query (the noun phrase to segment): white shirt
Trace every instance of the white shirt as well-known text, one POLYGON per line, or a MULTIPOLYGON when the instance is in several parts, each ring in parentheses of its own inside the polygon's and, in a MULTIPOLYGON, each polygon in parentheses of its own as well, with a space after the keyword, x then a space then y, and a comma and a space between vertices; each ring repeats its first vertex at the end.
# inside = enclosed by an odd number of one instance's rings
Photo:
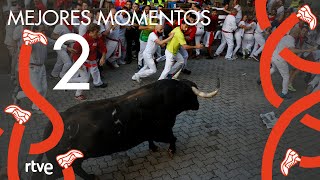
POLYGON ((264 31, 262 30, 258 22, 256 25, 255 33, 257 34, 261 34, 262 35, 264 31))
POLYGON ((236 30, 237 29, 237 25, 236 21, 235 16, 231 15, 228 15, 225 20, 222 27, 222 30, 228 32, 232 32, 236 30))
POLYGON ((16 27, 15 23, 10 23, 10 25, 6 25, 6 34, 4 43, 5 45, 14 47, 16 46, 16 42, 13 38, 13 34, 14 30, 16 27))
MULTIPOLYGON (((53 31, 53 33, 58 34, 59 36, 59 37, 66 34, 71 33, 72 33, 68 28, 67 26, 63 24, 64 25, 59 25, 61 24, 57 25, 56 25, 53 31)), ((68 41, 63 44, 67 45, 71 45, 69 46, 72 47, 74 43, 74 41, 68 41)))
POLYGON ((66 25, 62 25, 58 24, 60 25, 56 25, 53 31, 53 33, 58 34, 60 36, 64 35, 65 34, 71 33, 71 32, 66 25))
MULTIPOLYGON (((114 30, 110 30, 110 32, 108 36, 107 37, 115 40, 119 40, 120 32, 120 26, 116 24, 118 23, 114 22, 114 25, 116 25, 116 28, 114 30)), ((110 21, 108 21, 104 28, 106 29, 106 30, 110 28, 112 24, 110 21)))
MULTIPOLYGON (((100 29, 99 33, 102 34, 105 30, 106 32, 105 26, 103 22, 100 22, 99 27, 100 25, 100 29)), ((98 21, 96 20, 94 20, 93 23, 98 25, 98 21)), ((80 31, 80 30, 79 29, 79 31, 80 31)))
POLYGON ((236 31, 237 34, 240 34, 241 38, 242 36, 243 38, 244 30, 243 28, 240 28, 240 26, 244 26, 247 24, 243 21, 240 21, 238 25, 238 29, 236 31))
POLYGON ((253 34, 255 31, 256 27, 256 23, 254 22, 249 23, 251 24, 247 23, 246 22, 246 27, 251 27, 251 29, 247 30, 245 30, 245 34, 253 34))
POLYGON ((238 12, 236 16, 236 22, 239 23, 241 21, 242 17, 242 10, 240 5, 238 4, 234 7, 238 12))
POLYGON ((153 32, 152 31, 149 35, 146 47, 143 53, 153 56, 155 53, 158 47, 158 45, 155 41, 158 39, 159 39, 157 35, 153 32))
POLYGON ((279 19, 280 17, 284 16, 284 10, 285 12, 284 6, 282 6, 277 9, 277 13, 276 18, 279 19))
POLYGON ((13 40, 15 40, 17 44, 18 50, 19 52, 20 50, 20 48, 23 42, 22 41, 22 35, 24 28, 24 26, 22 25, 17 26, 14 30, 13 35, 13 40))
POLYGON ((287 35, 283 37, 276 48, 273 54, 272 62, 273 61, 277 60, 281 60, 286 61, 279 55, 281 51, 285 48, 294 48, 295 46, 295 41, 294 37, 291 36, 291 35, 287 35))
MULTIPOLYGON (((128 23, 128 24, 124 26, 127 26, 130 25, 130 21, 129 23, 128 21, 128 18, 127 16, 125 19, 121 13, 118 17, 117 15, 117 21, 122 24, 126 23, 128 22, 128 23)), ((119 29, 119 37, 125 37, 126 30, 127 29, 123 27, 119 29)))
POLYGON ((268 0, 267 8, 270 13, 271 11, 272 6, 276 0, 268 0))
POLYGON ((83 36, 87 31, 87 29, 88 25, 81 24, 79 27, 79 35, 83 36))
POLYGON ((204 31, 204 26, 201 21, 202 18, 203 20, 203 16, 202 16, 200 11, 195 13, 198 15, 196 15, 198 19, 198 16, 200 20, 199 21, 196 26, 197 26, 198 29, 203 29, 204 31))

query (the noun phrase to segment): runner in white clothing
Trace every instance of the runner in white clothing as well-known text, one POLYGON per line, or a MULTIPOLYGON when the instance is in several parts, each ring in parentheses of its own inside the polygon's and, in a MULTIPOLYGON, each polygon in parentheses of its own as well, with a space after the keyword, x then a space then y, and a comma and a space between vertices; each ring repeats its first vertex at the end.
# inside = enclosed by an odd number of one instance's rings
POLYGON ((233 52, 233 59, 237 59, 238 57, 237 58, 237 53, 241 46, 244 33, 244 31, 246 27, 246 23, 245 23, 247 19, 247 17, 245 14, 242 19, 239 23, 238 25, 238 29, 236 30, 234 35, 236 42, 236 47, 233 52))
POLYGON ((256 22, 253 21, 253 15, 248 15, 248 19, 246 23, 246 27, 244 33, 242 43, 242 47, 243 59, 247 58, 250 54, 255 41, 254 36, 254 32, 256 28, 256 22))
MULTIPOLYGON (((30 80, 34 88, 44 97, 46 97, 47 89, 47 80, 46 73, 45 62, 48 58, 47 57, 48 47, 52 48, 54 46, 55 42, 55 41, 47 37, 48 41, 48 45, 44 45, 40 43, 39 43, 32 45, 32 50, 30 58, 30 80)), ((25 93, 23 91, 19 91, 15 97, 14 95, 14 104, 18 104, 19 100, 26 97, 25 93)), ((45 32, 45 28, 44 24, 39 26, 34 26, 33 29, 34 32, 39 32, 44 34, 45 32)), ((42 114, 42 113, 39 109, 35 104, 32 104, 32 108, 35 113, 42 114)), ((66 47, 68 46, 64 45, 61 48, 70 52, 75 52, 72 48, 66 47)))
POLYGON ((264 31, 261 29, 259 24, 257 22, 256 30, 255 28, 254 36, 255 42, 254 47, 250 56, 250 58, 252 58, 257 61, 259 61, 258 57, 259 55, 262 51, 264 47, 265 43, 264 31))
MULTIPOLYGON (((51 73, 51 77, 57 78, 58 77, 62 78, 66 73, 72 65, 72 62, 70 56, 67 52, 67 51, 62 49, 57 51, 57 61, 51 73)), ((73 32, 73 26, 64 24, 60 25, 59 23, 54 29, 52 34, 51 37, 53 40, 57 40, 60 36, 73 32)), ((68 42, 64 43, 66 45, 72 47, 73 45, 73 41, 71 44, 69 40, 68 42)), ((69 17, 68 20, 69 23, 71 21, 69 17)))
POLYGON ((225 48, 226 44, 228 46, 227 55, 226 53, 225 59, 228 60, 235 60, 231 57, 233 56, 234 40, 233 32, 237 29, 237 26, 235 17, 237 13, 237 11, 236 9, 232 9, 231 12, 232 13, 228 15, 225 20, 222 27, 222 38, 220 46, 219 46, 214 55, 214 57, 216 57, 220 55, 225 48))
POLYGON ((144 62, 144 66, 139 72, 135 73, 132 79, 138 82, 140 82, 140 78, 144 78, 150 76, 155 73, 156 73, 157 69, 155 64, 154 61, 154 55, 156 51, 159 46, 163 46, 173 38, 174 34, 175 33, 170 33, 169 37, 167 39, 163 40, 160 39, 161 34, 162 36, 163 31, 163 27, 162 25, 158 25, 154 28, 156 29, 149 35, 146 48, 143 53, 144 62))
MULTIPOLYGON (((104 32, 102 34, 106 36, 106 45, 107 49, 106 60, 108 60, 109 64, 110 62, 114 68, 118 68, 119 66, 117 62, 117 58, 118 60, 121 56, 121 44, 119 39, 120 33, 120 26, 114 21, 109 20, 105 25, 103 29, 104 29, 104 32)), ((112 12, 113 18, 115 18, 116 10, 117 9, 113 8, 110 11, 112 12)))
POLYGON ((277 69, 281 75, 283 79, 282 84, 282 92, 280 96, 281 97, 287 99, 291 98, 292 97, 288 94, 289 76, 289 66, 287 62, 280 56, 280 53, 285 47, 292 51, 292 52, 297 54, 305 52, 311 52, 317 49, 317 47, 315 47, 308 49, 303 50, 299 49, 296 48, 295 43, 295 38, 299 38, 300 32, 293 29, 294 30, 291 30, 290 34, 283 37, 276 48, 276 49, 273 54, 272 61, 272 68, 270 69, 270 73, 273 74, 276 70, 277 69))
MULTIPOLYGON (((200 44, 200 43, 205 32, 204 29, 204 24, 203 26, 202 22, 204 19, 201 14, 201 9, 200 5, 194 5, 193 8, 197 13, 196 17, 200 19, 198 23, 196 25, 197 29, 195 37, 195 44, 200 44)), ((196 56, 194 57, 199 57, 200 53, 200 49, 196 49, 196 56)))
POLYGON ((236 22, 237 24, 241 21, 242 17, 242 9, 240 5, 239 4, 239 0, 234 0, 234 2, 233 7, 238 11, 236 17, 236 22))
MULTIPOLYGON (((127 46, 127 42, 125 34, 126 34, 126 29, 129 28, 130 28, 131 24, 128 20, 129 20, 127 13, 123 12, 121 13, 123 14, 118 15, 117 20, 122 24, 127 24, 125 25, 120 25, 119 35, 119 39, 121 44, 121 55, 117 62, 119 65, 123 65, 126 64, 125 59, 127 54, 126 52, 127 46)), ((128 8, 125 6, 121 9, 128 12, 128 8)))

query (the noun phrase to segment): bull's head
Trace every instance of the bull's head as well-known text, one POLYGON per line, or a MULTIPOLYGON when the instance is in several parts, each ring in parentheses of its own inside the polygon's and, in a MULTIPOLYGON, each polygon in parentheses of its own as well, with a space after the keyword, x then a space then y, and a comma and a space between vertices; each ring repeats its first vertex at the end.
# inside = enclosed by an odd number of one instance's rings
POLYGON ((220 87, 220 81, 218 78, 217 82, 217 86, 215 90, 211 92, 207 93, 203 92, 199 90, 196 84, 188 80, 179 80, 185 85, 189 87, 187 88, 183 88, 181 94, 183 98, 182 101, 183 101, 182 103, 184 107, 182 108, 185 110, 198 110, 199 108, 199 103, 197 98, 198 96, 204 98, 212 98, 217 95, 218 92, 220 87))

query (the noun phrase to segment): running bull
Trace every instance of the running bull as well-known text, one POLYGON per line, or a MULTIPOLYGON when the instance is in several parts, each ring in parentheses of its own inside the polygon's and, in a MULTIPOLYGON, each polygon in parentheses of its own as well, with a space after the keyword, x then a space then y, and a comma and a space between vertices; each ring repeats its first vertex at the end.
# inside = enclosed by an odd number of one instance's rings
MULTIPOLYGON (((196 84, 187 80, 161 80, 129 92, 121 96, 113 98, 82 103, 71 108, 61 114, 65 124, 65 131, 63 136, 58 145, 50 151, 46 153, 47 158, 54 166, 55 173, 47 178, 52 179, 63 176, 56 161, 56 156, 72 149, 80 150, 84 154, 84 158, 76 159, 72 166, 76 174, 85 179, 95 179, 95 176, 87 174, 81 167, 82 162, 86 159, 109 155, 116 152, 125 151, 142 143, 148 141, 150 150, 157 151, 158 147, 154 143, 154 141, 159 142, 169 143, 169 155, 173 155, 176 151, 176 138, 173 133, 172 129, 175 123, 177 115, 184 111, 191 110, 199 110, 199 103, 197 97, 211 98, 217 94, 220 86, 219 79, 217 82, 217 89, 210 93, 206 93, 199 91, 196 84)), ((45 137, 48 137, 52 130, 52 126, 50 122, 45 131, 45 137)), ((40 155, 37 162, 40 162, 42 158, 40 155)))

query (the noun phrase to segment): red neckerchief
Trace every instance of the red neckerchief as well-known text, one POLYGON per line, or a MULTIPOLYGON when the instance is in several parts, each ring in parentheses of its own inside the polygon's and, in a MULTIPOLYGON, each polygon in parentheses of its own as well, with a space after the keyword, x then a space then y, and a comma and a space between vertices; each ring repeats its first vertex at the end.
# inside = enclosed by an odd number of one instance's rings
POLYGON ((81 20, 83 23, 88 23, 88 19, 84 18, 81 20))
POLYGON ((236 16, 236 14, 230 13, 230 15, 235 16, 236 16))
POLYGON ((64 20, 63 23, 70 31, 71 33, 73 29, 73 27, 71 24, 67 25, 64 20))
POLYGON ((158 38, 159 38, 159 37, 156 30, 153 30, 153 31, 158 38))

